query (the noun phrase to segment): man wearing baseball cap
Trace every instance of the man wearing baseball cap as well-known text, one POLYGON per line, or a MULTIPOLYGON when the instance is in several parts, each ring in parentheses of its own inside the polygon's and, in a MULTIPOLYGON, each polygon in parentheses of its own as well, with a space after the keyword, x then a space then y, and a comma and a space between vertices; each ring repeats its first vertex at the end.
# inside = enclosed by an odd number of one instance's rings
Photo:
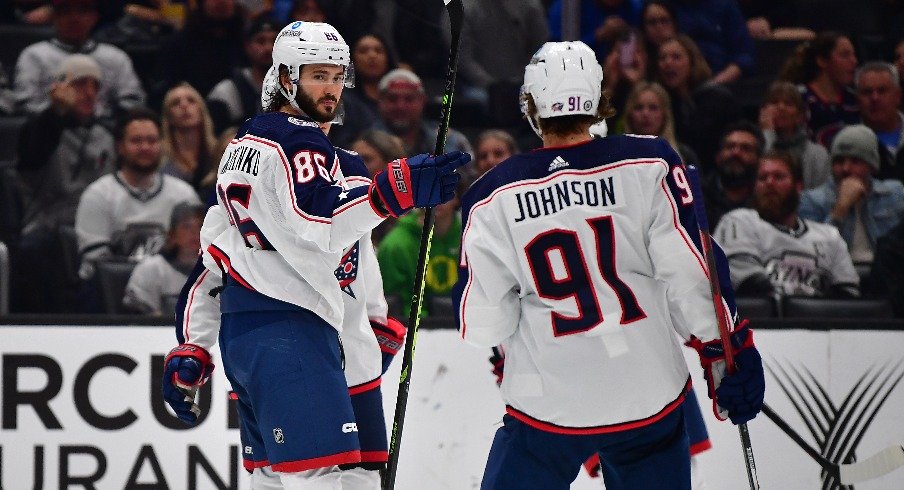
POLYGON ((49 106, 31 117, 22 130, 20 139, 18 169, 26 188, 26 205, 23 218, 23 227, 15 272, 22 272, 20 285, 30 284, 16 289, 29 292, 22 299, 21 307, 27 311, 43 311, 60 306, 59 295, 60 285, 66 283, 65 268, 60 259, 59 227, 73 225, 77 205, 84 189, 98 178, 113 171, 115 158, 113 136, 95 118, 95 109, 103 83, 102 70, 92 57, 82 54, 73 54, 63 59, 53 74, 56 81, 48 89, 49 106))
POLYGON ((38 114, 51 104, 51 86, 59 81, 55 76, 64 59, 73 54, 82 54, 92 57, 99 67, 103 82, 98 93, 95 115, 108 123, 112 128, 114 115, 119 111, 144 104, 145 94, 140 82, 134 71, 132 62, 126 53, 113 45, 95 42, 89 35, 99 19, 96 0, 53 0, 53 23, 55 31, 54 38, 30 45, 23 50, 16 63, 14 93, 16 111, 25 114, 38 114))
POLYGON ((832 224, 837 227, 847 244, 854 263, 872 263, 877 239, 884 235, 904 218, 904 184, 894 179, 882 180, 874 178, 880 167, 879 149, 877 135, 863 124, 844 127, 835 137, 831 145, 832 179, 821 186, 802 193, 799 213, 799 217, 832 224))

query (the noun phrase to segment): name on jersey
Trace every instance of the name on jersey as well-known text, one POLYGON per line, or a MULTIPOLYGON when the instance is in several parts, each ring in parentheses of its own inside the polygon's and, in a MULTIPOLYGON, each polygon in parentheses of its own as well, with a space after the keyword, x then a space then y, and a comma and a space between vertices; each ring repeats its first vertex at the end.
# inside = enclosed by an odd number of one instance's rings
POLYGON ((547 187, 520 192, 514 196, 519 209, 514 222, 520 222, 525 220, 554 214, 564 209, 574 206, 607 207, 617 204, 615 187, 613 183, 613 176, 587 181, 561 181, 547 187))
POLYGON ((256 176, 258 175, 260 158, 260 151, 252 147, 244 145, 240 145, 232 150, 229 154, 226 161, 221 166, 219 173, 223 174, 228 171, 241 171, 256 176))

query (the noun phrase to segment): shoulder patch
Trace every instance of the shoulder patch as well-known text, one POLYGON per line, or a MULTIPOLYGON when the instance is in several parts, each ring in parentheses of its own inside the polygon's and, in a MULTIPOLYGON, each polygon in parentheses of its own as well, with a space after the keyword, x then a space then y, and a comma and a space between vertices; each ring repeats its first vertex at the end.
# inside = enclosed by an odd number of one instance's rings
POLYGON ((316 122, 310 121, 306 121, 293 117, 287 117, 287 121, 292 124, 305 127, 310 127, 319 128, 320 126, 316 122))

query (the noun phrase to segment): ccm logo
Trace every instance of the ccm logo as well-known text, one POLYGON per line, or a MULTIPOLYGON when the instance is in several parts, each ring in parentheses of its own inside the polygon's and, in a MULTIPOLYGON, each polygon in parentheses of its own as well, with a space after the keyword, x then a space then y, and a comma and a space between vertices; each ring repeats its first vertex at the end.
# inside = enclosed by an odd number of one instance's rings
POLYGON ((355 423, 344 423, 341 429, 343 433, 359 432, 358 431, 357 424, 355 423))

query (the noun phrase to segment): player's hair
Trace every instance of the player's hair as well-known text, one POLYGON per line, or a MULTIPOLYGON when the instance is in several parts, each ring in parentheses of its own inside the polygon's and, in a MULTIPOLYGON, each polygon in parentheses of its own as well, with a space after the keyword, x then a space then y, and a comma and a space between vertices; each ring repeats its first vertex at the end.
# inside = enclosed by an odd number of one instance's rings
POLYGON ((143 107, 137 107, 127 111, 119 117, 113 132, 114 137, 116 142, 121 142, 125 134, 125 128, 134 121, 140 121, 147 120, 152 121, 159 131, 161 131, 161 126, 160 119, 156 112, 143 107))
POLYGON ((543 135, 552 134, 561 136, 573 133, 584 125, 589 126, 616 115, 616 111, 610 102, 611 96, 609 91, 603 88, 603 84, 601 81, 601 94, 596 115, 589 115, 585 114, 561 116, 548 118, 537 118, 536 117, 537 109, 532 96, 529 94, 522 94, 523 102, 527 104, 527 112, 524 117, 536 118, 537 122, 543 135))
POLYGON ((863 73, 871 72, 880 73, 886 73, 891 77, 894 87, 898 87, 900 84, 900 77, 897 68, 894 64, 883 61, 870 61, 865 63, 856 71, 854 80, 855 86, 859 86, 861 77, 863 73))
POLYGON ((806 111, 806 105, 799 91, 795 85, 786 81, 774 81, 769 87, 764 98, 766 103, 772 103, 780 101, 789 102, 800 110, 803 115, 806 111))
POLYGON ((848 39, 847 35, 834 31, 822 31, 814 39, 800 44, 786 61, 779 74, 778 79, 795 83, 809 83, 819 75, 820 69, 816 59, 825 59, 829 57, 841 39, 848 39))
POLYGON ((751 122, 742 119, 728 125, 723 132, 720 141, 720 147, 724 144, 728 135, 734 132, 745 132, 754 136, 757 141, 757 153, 758 157, 762 156, 765 149, 765 139, 763 134, 759 127, 751 122))
MULTIPOLYGON (((284 95, 281 90, 276 90, 272 97, 268 106, 263 108, 263 112, 278 112, 282 106, 289 105, 289 101, 284 95)), ((282 78, 284 75, 288 75, 289 71, 287 66, 283 64, 279 65, 277 83, 282 84, 282 78)))
POLYGON ((783 150, 777 150, 773 149, 765 152, 759 160, 760 163, 766 160, 775 160, 783 163, 789 171, 795 183, 799 183, 803 181, 803 175, 802 166, 798 160, 790 152, 783 150))
POLYGON ((630 93, 625 104, 624 113, 624 127, 626 133, 634 133, 636 128, 633 127, 631 114, 638 103, 640 95, 645 92, 652 92, 657 98, 662 107, 663 115, 663 124, 656 136, 659 136, 666 140, 673 148, 678 149, 679 145, 675 132, 674 116, 672 110, 671 103, 671 99, 664 87, 658 83, 642 81, 636 84, 630 93))

